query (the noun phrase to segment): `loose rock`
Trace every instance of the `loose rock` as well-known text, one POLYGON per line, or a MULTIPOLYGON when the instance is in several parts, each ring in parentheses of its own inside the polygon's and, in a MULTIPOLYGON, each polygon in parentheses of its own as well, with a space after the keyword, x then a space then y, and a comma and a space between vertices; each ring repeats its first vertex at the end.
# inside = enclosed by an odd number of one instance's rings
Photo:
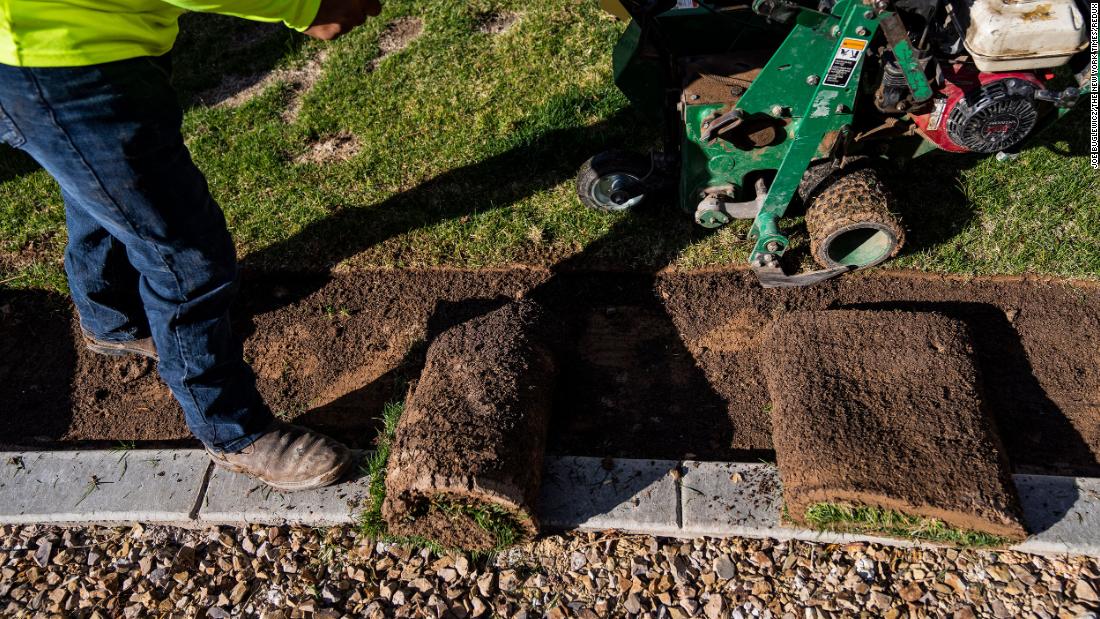
POLYGON ((1034 617, 1095 617, 1100 605, 1095 598, 1100 565, 1096 559, 1032 557, 1015 553, 944 549, 932 550, 730 539, 671 540, 629 535, 582 533, 540 539, 492 558, 440 557, 390 544, 367 543, 348 528, 317 529, 282 527, 227 528, 201 531, 157 527, 120 529, 90 527, 65 529, 7 526, 0 529, 0 616, 48 615, 100 617, 194 616, 194 609, 205 608, 208 617, 256 616, 262 619, 306 619, 310 617, 574 617, 586 619, 611 616, 728 618, 856 616, 862 612, 875 616, 1034 617), (245 552, 247 538, 270 544, 270 557, 245 552), (1036 582, 1017 595, 1010 590, 1027 573, 1036 582), (44 567, 37 560, 45 544, 54 545, 44 567), (1011 574, 1007 585, 993 576, 1011 574), (101 558, 89 564, 88 555, 94 552, 101 558))

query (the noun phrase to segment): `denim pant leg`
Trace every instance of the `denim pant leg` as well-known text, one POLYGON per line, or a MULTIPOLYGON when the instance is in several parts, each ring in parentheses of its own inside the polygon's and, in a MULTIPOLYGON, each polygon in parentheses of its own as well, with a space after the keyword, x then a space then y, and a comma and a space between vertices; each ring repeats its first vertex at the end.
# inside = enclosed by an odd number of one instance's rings
POLYGON ((150 330, 139 291, 139 274, 130 263, 124 245, 114 237, 87 211, 80 207, 80 199, 63 191, 68 238, 65 253, 64 265, 68 278, 71 296, 79 314, 82 328, 101 341, 123 342, 150 336, 150 330))
MULTIPOLYGON (((211 196, 202 174, 193 163, 180 133, 182 114, 175 99, 165 59, 142 58, 79 68, 19 68, 0 65, 0 106, 6 113, 8 141, 32 155, 61 185, 69 209, 85 214, 124 246, 130 263, 139 275, 139 291, 160 359, 159 372, 181 405, 190 428, 200 440, 216 451, 236 451, 250 444, 273 418, 255 389, 255 379, 230 328, 228 310, 236 290, 237 267, 234 247, 220 209, 211 196)), ((76 288, 91 289, 84 270, 78 267, 76 288)))

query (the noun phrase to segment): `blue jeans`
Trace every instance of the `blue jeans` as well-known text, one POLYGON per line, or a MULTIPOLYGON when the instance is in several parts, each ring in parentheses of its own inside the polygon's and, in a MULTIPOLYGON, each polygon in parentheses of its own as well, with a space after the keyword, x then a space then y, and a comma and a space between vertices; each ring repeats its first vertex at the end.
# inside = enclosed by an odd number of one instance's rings
POLYGON ((159 357, 159 373, 181 405, 190 430, 215 452, 238 451, 252 443, 273 418, 255 388, 255 378, 230 327, 229 308, 236 291, 238 274, 235 249, 222 212, 210 194, 204 176, 194 164, 181 136, 182 113, 170 82, 169 57, 135 59, 79 68, 22 68, 0 65, 0 139, 32 156, 61 185, 68 231, 65 266, 74 303, 84 329, 97 339, 119 343, 152 335, 159 357))

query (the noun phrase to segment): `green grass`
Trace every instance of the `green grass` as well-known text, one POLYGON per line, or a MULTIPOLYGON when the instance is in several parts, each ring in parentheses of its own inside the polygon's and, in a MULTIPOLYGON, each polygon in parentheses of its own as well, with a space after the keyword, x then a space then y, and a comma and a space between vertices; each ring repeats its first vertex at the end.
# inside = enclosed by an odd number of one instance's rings
MULTIPOLYGON (((381 17, 337 42, 326 44, 280 29, 241 48, 231 43, 257 27, 240 20, 208 15, 186 15, 175 59, 177 88, 187 109, 183 131, 197 163, 206 174, 248 266, 327 270, 337 264, 355 267, 550 265, 581 253, 600 264, 651 268, 670 264, 687 267, 743 263, 747 246, 743 222, 712 234, 696 228, 673 204, 659 204, 634 215, 609 216, 584 210, 573 194, 574 171, 586 157, 608 147, 648 148, 657 142, 657 130, 642 122, 611 83, 611 48, 623 26, 601 12, 593 0, 477 0, 470 2, 392 0, 381 17), (295 94, 289 85, 277 84, 239 108, 205 107, 199 98, 229 76, 303 67, 324 48, 329 55, 317 83, 303 96, 300 116, 292 123, 282 117, 295 94), (405 15, 423 20, 423 34, 405 49, 368 68, 379 55, 379 38, 387 23, 405 15), (312 144, 338 134, 356 135, 362 149, 350 159, 322 164, 294 163, 312 144), (478 30, 487 13, 518 12, 521 19, 504 34, 491 35, 478 30)), ((1100 270, 1099 174, 1089 168, 1086 157, 1087 117, 1081 109, 1036 141, 1012 164, 935 152, 892 179, 911 233, 909 250, 894 264, 934 271, 979 274, 1028 272, 1093 278, 1100 270)), ((4 286, 64 290, 61 256, 65 241, 61 199, 53 180, 24 156, 0 149, 0 281, 4 286)), ((804 237, 792 220, 793 238, 804 237)))
MULTIPOLYGON (((467 552, 466 549, 449 548, 430 538, 419 536, 395 536, 390 534, 382 514, 382 505, 385 499, 385 483, 387 466, 392 447, 397 425, 404 408, 403 402, 385 404, 382 416, 382 428, 376 441, 376 449, 368 456, 363 465, 363 473, 370 476, 367 503, 359 518, 359 531, 364 536, 421 548, 427 548, 437 555, 449 552, 467 552)), ((498 506, 455 501, 441 496, 432 500, 428 508, 440 511, 454 519, 469 519, 496 539, 495 552, 516 544, 522 537, 522 530, 510 512, 498 506)), ((481 554, 472 552, 473 557, 481 554)))
POLYGON ((360 516, 360 532, 370 537, 383 539, 388 536, 385 522, 382 516, 382 507, 385 497, 385 488, 386 470, 398 422, 403 411, 404 403, 392 402, 384 406, 382 416, 382 427, 376 440, 376 445, 363 464, 363 473, 369 476, 368 504, 360 516))
POLYGON ((494 551, 499 551, 518 543, 523 537, 522 529, 515 519, 514 515, 508 510, 496 505, 462 502, 456 502, 444 496, 438 496, 431 502, 430 509, 438 510, 455 520, 471 520, 479 527, 490 534, 495 541, 494 551))
POLYGON ((990 534, 950 527, 938 519, 907 515, 891 510, 867 506, 858 506, 830 503, 819 503, 806 508, 805 521, 814 528, 820 530, 848 533, 877 534, 902 538, 949 544, 965 547, 1001 547, 1007 545, 1009 540, 990 534))

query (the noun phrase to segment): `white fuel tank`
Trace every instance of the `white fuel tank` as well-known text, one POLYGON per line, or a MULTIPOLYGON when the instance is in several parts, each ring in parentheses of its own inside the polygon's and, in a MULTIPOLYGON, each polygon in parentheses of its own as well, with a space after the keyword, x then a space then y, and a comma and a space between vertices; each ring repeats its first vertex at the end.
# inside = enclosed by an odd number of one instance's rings
POLYGON ((1010 71, 1049 68, 1063 65, 1076 53, 1088 47, 1087 19, 1075 0, 962 0, 953 4, 958 9, 965 46, 979 69, 984 72, 1010 71))

